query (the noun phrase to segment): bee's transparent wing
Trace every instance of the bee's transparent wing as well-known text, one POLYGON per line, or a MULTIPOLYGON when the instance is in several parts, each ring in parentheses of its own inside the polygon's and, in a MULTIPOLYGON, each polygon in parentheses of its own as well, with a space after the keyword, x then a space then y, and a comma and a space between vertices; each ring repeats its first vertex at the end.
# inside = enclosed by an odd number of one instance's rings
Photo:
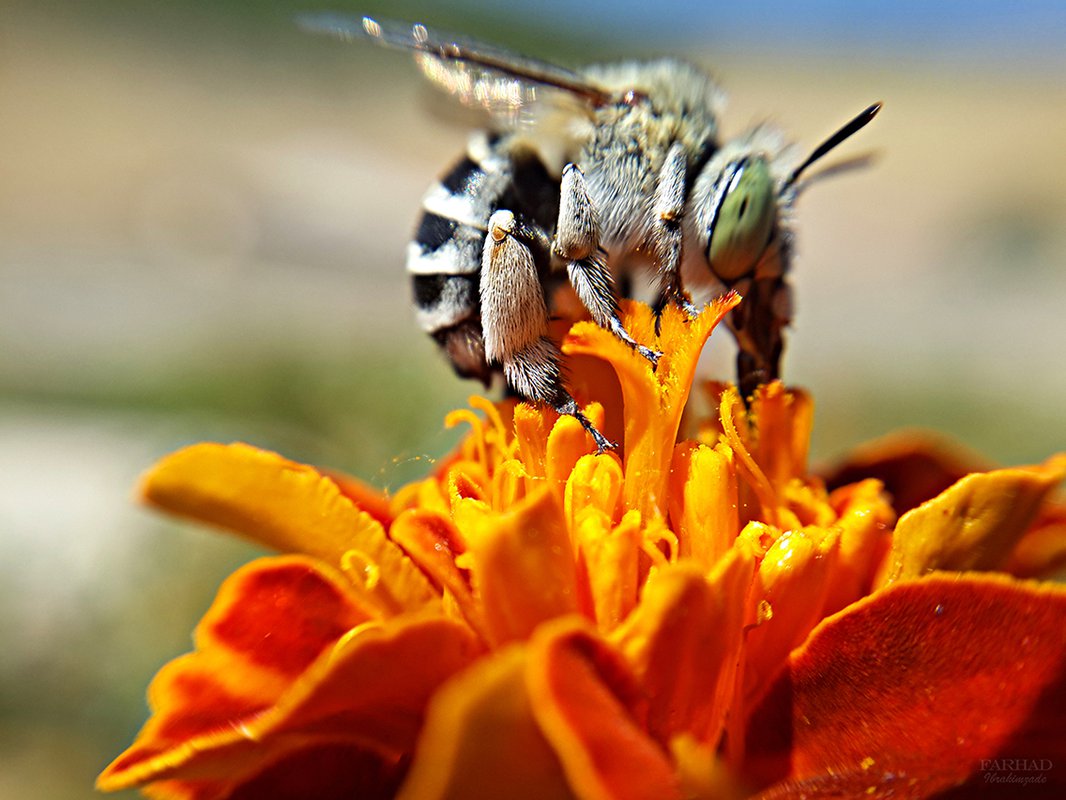
POLYGON ((592 108, 610 101, 610 94, 577 73, 549 63, 517 55, 493 46, 455 36, 438 34, 421 25, 321 13, 299 17, 299 22, 304 29, 345 39, 369 38, 384 45, 413 51, 419 67, 429 80, 468 106, 482 109, 513 124, 527 111, 544 104, 576 104, 592 108))

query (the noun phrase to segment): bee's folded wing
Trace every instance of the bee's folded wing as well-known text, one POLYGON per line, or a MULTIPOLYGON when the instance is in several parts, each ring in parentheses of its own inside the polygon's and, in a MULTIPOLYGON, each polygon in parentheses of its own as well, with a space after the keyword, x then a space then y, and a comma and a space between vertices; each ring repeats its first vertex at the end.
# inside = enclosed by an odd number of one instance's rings
POLYGON ((413 51, 416 63, 428 79, 465 105, 484 110, 511 126, 520 125, 543 111, 562 107, 570 111, 591 110, 611 101, 613 95, 578 73, 550 63, 515 54, 497 47, 462 37, 437 33, 421 25, 321 13, 301 16, 297 20, 305 30, 332 35, 345 40, 368 38, 386 46, 413 51))

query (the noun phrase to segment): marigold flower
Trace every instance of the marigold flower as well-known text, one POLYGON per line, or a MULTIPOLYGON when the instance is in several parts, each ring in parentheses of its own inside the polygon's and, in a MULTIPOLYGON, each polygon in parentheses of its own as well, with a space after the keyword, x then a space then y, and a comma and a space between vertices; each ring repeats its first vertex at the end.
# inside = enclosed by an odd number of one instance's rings
POLYGON ((143 480, 144 498, 161 509, 242 534, 285 554, 255 561, 231 576, 197 630, 195 651, 165 666, 149 687, 150 719, 132 746, 99 777, 102 790, 139 786, 157 798, 405 797, 656 798, 704 797, 923 796, 951 790, 980 792, 982 761, 1013 755, 1066 767, 1066 588, 1040 580, 1062 566, 1066 552, 1066 511, 1050 495, 1066 474, 1066 454, 1031 467, 975 472, 910 438, 869 449, 827 483, 806 465, 813 406, 807 394, 773 383, 760 388, 747 407, 731 385, 702 386, 714 413, 697 420, 689 403, 697 358, 713 328, 740 298, 727 294, 692 321, 668 307, 658 335, 649 308, 625 303, 625 326, 639 342, 656 340, 664 355, 656 371, 606 331, 586 321, 573 326, 562 345, 574 364, 571 383, 594 424, 621 437, 620 452, 598 454, 578 422, 542 408, 476 399, 445 421, 472 431, 433 475, 386 497, 353 478, 314 469, 242 444, 193 446, 163 459, 143 480), (609 363, 618 382, 603 381, 589 359, 609 363))

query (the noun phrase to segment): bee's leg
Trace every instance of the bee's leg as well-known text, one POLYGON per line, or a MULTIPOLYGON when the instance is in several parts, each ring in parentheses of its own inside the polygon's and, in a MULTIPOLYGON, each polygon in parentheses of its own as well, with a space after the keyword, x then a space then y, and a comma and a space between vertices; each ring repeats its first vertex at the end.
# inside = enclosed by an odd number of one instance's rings
POLYGON ((600 433, 580 409, 576 401, 562 385, 560 366, 562 355, 556 344, 549 337, 544 337, 509 355, 503 362, 504 373, 508 383, 517 393, 528 400, 547 403, 559 413, 574 417, 592 437, 600 453, 613 449, 617 446, 600 433))
POLYGON ((600 246, 599 224, 581 171, 572 163, 564 167, 561 183, 560 212, 553 249, 566 262, 569 280, 579 298, 595 321, 639 353, 655 366, 662 353, 640 345, 634 340, 621 322, 612 273, 608 266, 605 252, 600 246))
POLYGON ((654 306, 656 317, 656 332, 658 333, 662 311, 668 303, 674 303, 691 317, 697 316, 699 311, 681 284, 682 222, 687 185, 687 158, 683 146, 676 142, 670 148, 663 166, 658 175, 653 210, 653 243, 658 261, 658 275, 660 294, 654 306))
POLYGON ((600 433, 580 410, 576 402, 563 386, 560 367, 562 354, 548 335, 548 314, 537 270, 535 254, 541 248, 547 258, 547 237, 541 232, 523 223, 509 210, 497 210, 490 219, 484 247, 480 283, 481 314, 486 356, 490 362, 501 362, 508 385, 520 396, 531 401, 548 403, 560 413, 572 416, 590 433, 600 453, 615 446, 600 433))

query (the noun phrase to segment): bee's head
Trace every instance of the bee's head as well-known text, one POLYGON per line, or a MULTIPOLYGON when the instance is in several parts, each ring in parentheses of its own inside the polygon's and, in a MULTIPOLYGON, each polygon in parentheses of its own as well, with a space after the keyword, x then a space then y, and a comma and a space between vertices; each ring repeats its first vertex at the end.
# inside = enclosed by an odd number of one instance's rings
POLYGON ((799 177, 808 167, 869 122, 881 108, 880 102, 869 107, 822 143, 792 173, 782 172, 779 138, 775 132, 761 127, 724 146, 710 159, 697 176, 692 195, 695 232, 710 271, 718 281, 728 286, 749 277, 775 274, 779 266, 773 256, 777 249, 776 239, 781 235, 781 225, 795 198, 799 177))
POLYGON ((752 273, 763 255, 774 233, 778 216, 776 182, 771 172, 769 158, 760 152, 742 155, 714 168, 714 179, 708 191, 702 191, 698 181, 696 195, 702 206, 697 213, 702 217, 701 232, 706 238, 704 242, 706 259, 711 270, 718 279, 729 284, 752 273))

